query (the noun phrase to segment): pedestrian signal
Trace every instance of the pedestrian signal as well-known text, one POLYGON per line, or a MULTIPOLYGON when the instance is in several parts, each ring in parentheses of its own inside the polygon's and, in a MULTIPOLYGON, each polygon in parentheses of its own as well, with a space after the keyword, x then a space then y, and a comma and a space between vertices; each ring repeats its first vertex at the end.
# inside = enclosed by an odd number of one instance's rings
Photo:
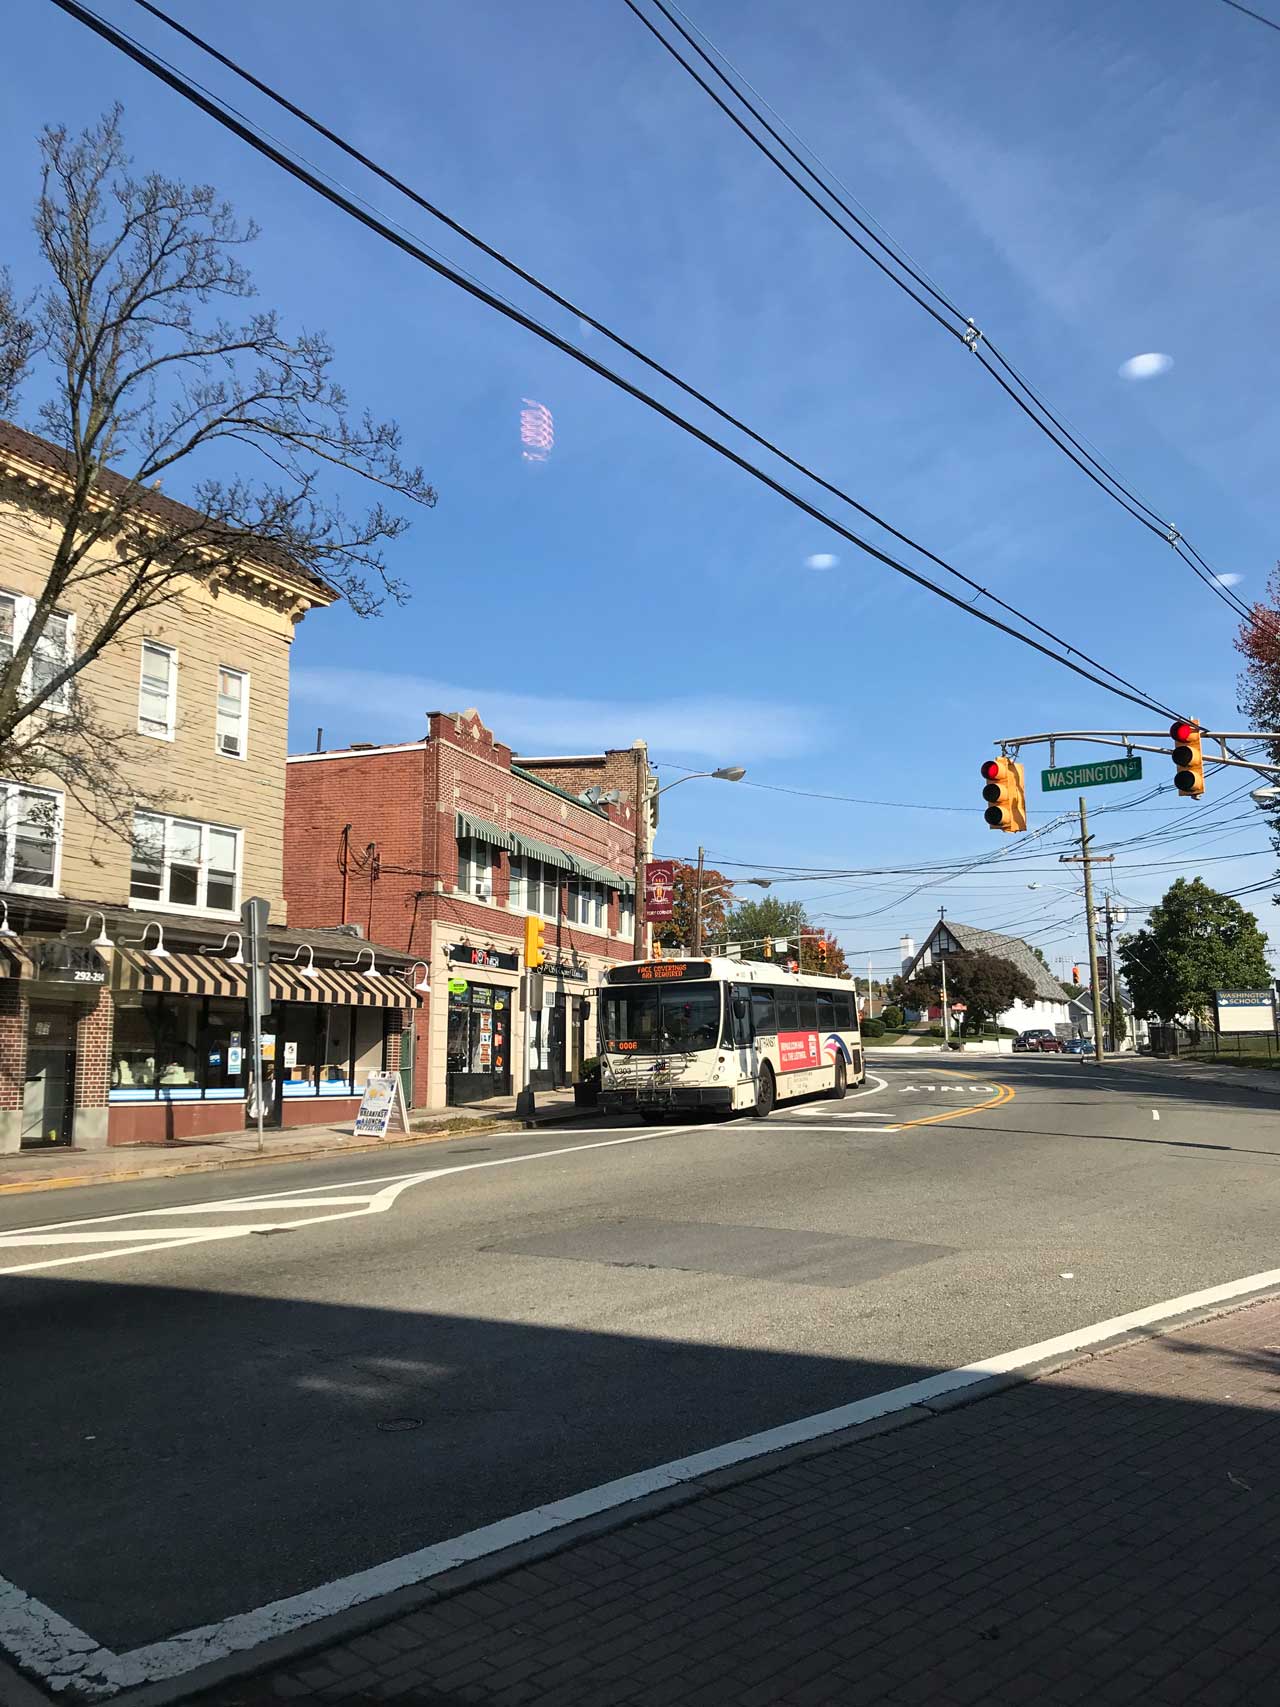
POLYGON ((1170 734, 1173 741, 1172 757, 1176 768, 1174 781, 1176 790, 1183 796, 1197 798, 1204 793, 1204 776, 1200 726, 1193 721, 1177 720, 1170 727, 1170 734))
POLYGON ((987 825, 993 829, 1009 832, 1025 831, 1027 826, 1026 814, 1024 769, 1005 756, 983 762, 980 769, 984 782, 983 797, 987 804, 984 815, 987 825))

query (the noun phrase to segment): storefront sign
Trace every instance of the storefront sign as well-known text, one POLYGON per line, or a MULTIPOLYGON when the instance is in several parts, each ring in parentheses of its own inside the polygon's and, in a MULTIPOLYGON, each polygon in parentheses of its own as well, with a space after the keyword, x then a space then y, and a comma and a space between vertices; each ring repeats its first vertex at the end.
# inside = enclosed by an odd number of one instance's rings
POLYGON ((647 862, 645 869, 645 917, 648 922, 670 921, 674 914, 675 861, 666 860, 647 862))
POLYGON ((294 1040, 284 1042, 284 1066, 289 1067, 296 1067, 298 1059, 298 1042, 294 1040))
POLYGON ((586 965, 582 961, 548 958, 544 957, 540 970, 544 976, 564 980, 586 981, 588 975, 586 965))
POLYGON ((228 1048, 228 1074, 233 1077, 241 1073, 243 1062, 243 1048, 237 1044, 231 1044, 228 1048))
POLYGON ((451 995, 465 995, 468 989, 468 981, 461 979, 451 979, 448 983, 448 990, 451 995))
POLYGON ((451 944, 448 948, 448 957, 451 962, 493 970, 517 971, 519 967, 518 953, 463 945, 451 944))
POLYGON ((369 1077, 354 1127, 355 1137, 386 1137, 393 1114, 399 1119, 401 1128, 405 1133, 409 1130, 399 1075, 395 1073, 372 1073, 369 1077))
POLYGON ((91 946, 73 944, 58 940, 49 940, 36 945, 34 954, 35 974, 38 981, 87 986, 96 986, 105 983, 107 975, 105 963, 91 946))

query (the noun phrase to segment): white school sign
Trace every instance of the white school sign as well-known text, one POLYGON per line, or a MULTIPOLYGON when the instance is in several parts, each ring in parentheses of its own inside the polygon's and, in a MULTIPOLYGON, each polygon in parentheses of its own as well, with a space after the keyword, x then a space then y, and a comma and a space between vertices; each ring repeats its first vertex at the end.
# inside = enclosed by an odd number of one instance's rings
POLYGON ((1215 1002, 1217 1013, 1217 1030, 1221 1033, 1271 1033, 1276 1029, 1274 1000, 1271 990, 1253 990, 1249 991, 1215 991, 1215 1002))

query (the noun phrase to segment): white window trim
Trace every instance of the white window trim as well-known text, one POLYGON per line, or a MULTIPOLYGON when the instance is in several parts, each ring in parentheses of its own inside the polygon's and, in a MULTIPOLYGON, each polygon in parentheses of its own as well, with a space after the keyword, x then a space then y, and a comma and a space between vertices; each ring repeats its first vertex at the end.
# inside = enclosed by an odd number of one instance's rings
MULTIPOLYGON (((130 896, 128 905, 132 910, 224 919, 240 917, 239 903, 243 892, 243 865, 245 834, 244 828, 226 824, 201 821, 178 814, 167 814, 143 806, 134 812, 161 819, 165 825, 165 847, 162 862, 162 889, 167 888, 169 871, 168 830, 172 823, 198 824, 201 831, 200 880, 207 892, 208 866, 208 830, 221 830, 236 837, 235 896, 232 907, 228 909, 176 903, 161 898, 152 900, 130 896)), ((131 842, 130 849, 131 871, 133 846, 131 842)))
POLYGON ((218 734, 217 691, 215 687, 215 752, 217 756, 236 762, 246 762, 248 755, 250 688, 250 673, 237 667, 218 664, 219 675, 224 672, 238 676, 242 683, 240 727, 241 741, 241 751, 235 754, 224 751, 219 743, 218 734))
POLYGON ((0 869, 0 882, 6 891, 27 895, 59 898, 61 894, 61 862, 63 847, 65 820, 65 799, 62 791, 37 787, 5 780, 0 782, 0 814, 3 814, 5 835, 5 869, 0 869), (19 792, 44 796, 56 802, 56 818, 52 886, 46 886, 14 882, 9 875, 12 870, 15 825, 10 822, 11 803, 19 792))
MULTIPOLYGON (((13 647, 15 654, 34 616, 36 601, 33 596, 21 594, 8 588, 0 588, 0 593, 14 602, 13 647)), ((55 715, 68 709, 68 697, 71 683, 69 679, 59 690, 57 696, 43 704, 35 715, 55 715)), ((76 644, 77 620, 75 613, 55 609, 51 614, 66 620, 67 650, 69 659, 74 661, 76 644)), ((34 654, 23 674, 22 692, 27 695, 31 694, 34 660, 34 654)))
POLYGON ((173 742, 176 734, 176 711, 179 656, 177 649, 162 642, 144 637, 140 645, 138 713, 138 733, 145 738, 173 742), (166 711, 166 730, 163 734, 143 727, 142 698, 146 651, 148 647, 168 654, 170 662, 169 684, 166 711))

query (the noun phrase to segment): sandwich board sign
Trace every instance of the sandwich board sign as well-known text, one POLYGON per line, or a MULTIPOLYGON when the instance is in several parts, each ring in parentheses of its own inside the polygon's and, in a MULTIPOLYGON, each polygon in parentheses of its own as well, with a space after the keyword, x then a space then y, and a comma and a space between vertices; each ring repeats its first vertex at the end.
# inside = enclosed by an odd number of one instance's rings
POLYGON ((386 1137, 393 1116, 398 1118, 402 1132, 408 1133, 409 1128, 399 1073, 370 1073, 355 1122, 354 1137, 386 1137))

